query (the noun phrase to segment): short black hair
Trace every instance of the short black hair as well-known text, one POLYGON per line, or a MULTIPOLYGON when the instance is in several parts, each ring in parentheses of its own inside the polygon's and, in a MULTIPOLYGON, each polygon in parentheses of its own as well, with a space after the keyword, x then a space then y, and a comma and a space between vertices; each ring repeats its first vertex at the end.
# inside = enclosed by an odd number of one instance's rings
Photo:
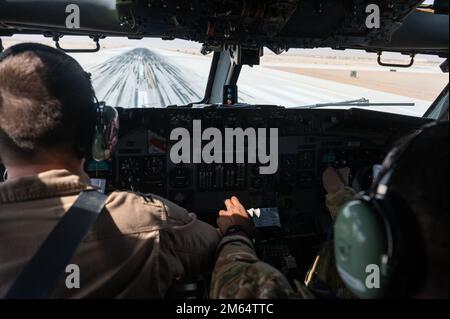
MULTIPOLYGON (((426 274, 423 274, 426 287, 426 297, 448 298, 449 292, 449 197, 449 122, 444 122, 434 125, 428 126, 416 137, 411 140, 397 161, 395 170, 390 181, 390 190, 396 193, 409 208, 416 222, 421 237, 424 254, 426 274)), ((422 261, 416 260, 416 265, 412 264, 407 266, 414 268, 422 261)), ((416 247, 417 257, 419 257, 419 247, 416 247)))
POLYGON ((90 141, 94 131, 95 117, 95 97, 89 74, 85 72, 77 61, 62 51, 41 44, 31 43, 24 43, 9 48, 0 55, 0 146, 7 152, 11 152, 16 156, 33 156, 50 147, 73 145, 77 154, 80 158, 85 156, 90 147, 90 141))

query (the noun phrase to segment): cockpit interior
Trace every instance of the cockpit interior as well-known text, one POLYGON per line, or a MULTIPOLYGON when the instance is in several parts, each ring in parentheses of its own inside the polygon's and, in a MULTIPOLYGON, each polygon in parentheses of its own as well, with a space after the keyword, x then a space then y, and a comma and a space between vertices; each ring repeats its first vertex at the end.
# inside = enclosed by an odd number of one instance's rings
MULTIPOLYGON (((448 73, 448 1, 434 1, 434 5, 416 1, 313 0, 260 1, 240 0, 220 1, 148 0, 126 1, 74 1, 85 13, 80 28, 67 29, 64 17, 55 13, 65 11, 66 1, 0 1, 0 48, 10 37, 20 35, 44 35, 62 49, 64 40, 73 36, 81 36, 94 41, 94 48, 77 48, 66 51, 77 53, 100 50, 102 40, 109 38, 145 39, 150 38, 190 40, 201 43, 201 54, 211 54, 212 60, 203 100, 180 105, 161 105, 157 107, 133 107, 134 103, 115 105, 120 119, 119 142, 111 160, 103 161, 87 160, 85 168, 94 184, 104 192, 125 191, 159 195, 197 214, 198 218, 216 226, 217 212, 223 208, 224 199, 236 195, 247 208, 259 212, 263 218, 257 218, 256 248, 261 259, 279 269, 291 280, 303 279, 322 244, 331 234, 333 221, 325 204, 325 193, 322 183, 322 174, 327 167, 350 168, 351 174, 350 186, 358 192, 370 189, 378 166, 398 139, 433 121, 448 118, 448 84, 421 117, 373 110, 376 106, 366 100, 289 107, 279 104, 242 103, 239 98, 239 78, 243 69, 259 65, 265 50, 277 55, 299 48, 329 48, 337 50, 357 50, 379 54, 379 63, 383 63, 382 54, 389 52, 400 53, 413 63, 417 55, 434 56, 443 60, 442 71, 448 73), (181 128, 190 136, 189 143, 184 145, 190 155, 183 161, 173 162, 174 149, 180 141, 176 130, 181 128), (214 162, 204 160, 212 156, 209 146, 213 136, 204 132, 214 127, 215 146, 222 150, 230 143, 235 146, 231 155, 222 152, 214 162), (373 1, 381 11, 380 27, 367 28, 367 17, 373 11, 365 11, 373 1), (277 144, 251 146, 252 138, 257 142, 262 133, 277 137, 277 144), (244 140, 233 139, 233 132, 247 133, 244 140), (274 173, 260 174, 269 165, 275 165, 274 173), (265 154, 256 151, 265 148, 265 154)), ((8 175, 0 167, 0 182, 8 175)))

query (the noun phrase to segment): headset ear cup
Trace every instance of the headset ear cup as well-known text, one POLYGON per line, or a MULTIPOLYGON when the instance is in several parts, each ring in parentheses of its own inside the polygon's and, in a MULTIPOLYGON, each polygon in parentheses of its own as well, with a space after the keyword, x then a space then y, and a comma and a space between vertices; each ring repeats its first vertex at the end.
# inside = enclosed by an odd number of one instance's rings
POLYGON ((385 297, 389 282, 389 273, 384 264, 384 260, 387 255, 387 247, 388 243, 385 226, 376 209, 372 206, 370 202, 362 199, 349 202, 340 209, 334 227, 334 240, 336 264, 338 273, 347 287, 358 297, 364 299, 373 299, 385 297))
POLYGON ((118 142, 119 120, 119 116, 117 110, 112 107, 103 105, 99 105, 97 109, 97 117, 96 125, 93 137, 92 146, 92 158, 97 161, 102 161, 109 160, 112 156, 115 150, 116 146, 118 142))
POLYGON ((99 131, 98 127, 96 127, 93 137, 93 140, 91 152, 91 157, 96 161, 103 161, 107 159, 108 158, 105 153, 104 148, 105 143, 104 139, 104 135, 102 131, 99 131))

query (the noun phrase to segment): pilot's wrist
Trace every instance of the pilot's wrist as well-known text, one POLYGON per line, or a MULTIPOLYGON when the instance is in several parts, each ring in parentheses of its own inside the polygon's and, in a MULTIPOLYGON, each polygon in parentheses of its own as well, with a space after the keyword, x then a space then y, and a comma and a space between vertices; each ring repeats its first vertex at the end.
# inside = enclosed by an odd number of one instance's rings
POLYGON ((252 239, 253 237, 243 226, 239 225, 233 225, 229 227, 225 230, 224 236, 243 236, 247 238, 252 239))

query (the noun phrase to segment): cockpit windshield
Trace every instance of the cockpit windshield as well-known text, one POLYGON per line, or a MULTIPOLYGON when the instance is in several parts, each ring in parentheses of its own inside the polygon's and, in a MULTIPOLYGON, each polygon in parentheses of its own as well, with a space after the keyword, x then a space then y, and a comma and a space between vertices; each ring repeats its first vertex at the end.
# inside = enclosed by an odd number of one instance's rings
MULTIPOLYGON (((244 103, 274 104, 289 107, 361 107, 366 109, 421 117, 439 95, 448 83, 448 74, 443 73, 439 66, 445 61, 435 56, 416 56, 414 65, 410 68, 396 67, 384 67, 377 64, 377 54, 354 50, 339 51, 328 49, 290 50, 282 55, 276 55, 267 50, 261 61, 261 65, 251 68, 246 66, 242 69, 238 83, 240 91, 240 101, 244 103)), ((384 53, 382 58, 385 63, 404 65, 409 63, 410 57, 394 53, 384 53)))
MULTIPOLYGON (((184 105, 198 102, 204 99, 212 59, 212 55, 205 56, 200 53, 201 44, 181 40, 165 41, 158 39, 151 39, 133 40, 118 38, 109 38, 101 41, 102 48, 99 52, 91 53, 68 53, 73 57, 90 73, 96 94, 98 99, 111 106, 124 108, 165 107, 172 105, 184 105)), ((54 46, 52 41, 41 36, 15 36, 10 39, 4 39, 5 47, 22 42, 37 42, 54 46)), ((89 39, 85 37, 66 37, 61 40, 61 46, 67 49, 71 49, 90 46, 89 39)))
MULTIPOLYGON (((414 65, 409 68, 391 66, 384 67, 377 64, 377 54, 354 50, 339 51, 328 49, 294 49, 277 56, 266 48, 259 66, 243 66, 238 81, 238 102, 245 104, 264 104, 282 106, 287 108, 298 107, 328 107, 333 108, 356 107, 379 111, 415 116, 422 116, 448 83, 448 75, 441 71, 440 66, 445 59, 430 55, 416 56, 414 65)), ((91 53, 70 53, 91 75, 97 98, 112 106, 128 108, 161 108, 174 105, 183 106, 192 103, 198 103, 204 100, 213 58, 213 54, 206 55, 201 54, 201 44, 182 40, 166 41, 155 39, 132 40, 119 38, 108 38, 101 41, 102 47, 101 52, 91 53)), ((5 47, 22 42, 38 42, 53 45, 52 41, 41 36, 15 36, 5 40, 5 47)), ((408 65, 409 57, 394 53, 384 53, 382 62, 392 65, 408 65)), ((68 49, 87 46, 88 42, 86 37, 70 37, 62 39, 61 45, 68 49)))
POLYGON ((123 41, 117 41, 118 45, 114 46, 114 41, 109 40, 110 46, 98 53, 88 54, 76 54, 72 55, 92 74, 92 79, 98 98, 105 101, 108 105, 131 108, 152 107, 166 107, 170 105, 184 105, 201 101, 204 97, 211 65, 212 55, 204 56, 200 53, 201 45, 183 41, 142 40, 138 41, 127 40, 123 41))

